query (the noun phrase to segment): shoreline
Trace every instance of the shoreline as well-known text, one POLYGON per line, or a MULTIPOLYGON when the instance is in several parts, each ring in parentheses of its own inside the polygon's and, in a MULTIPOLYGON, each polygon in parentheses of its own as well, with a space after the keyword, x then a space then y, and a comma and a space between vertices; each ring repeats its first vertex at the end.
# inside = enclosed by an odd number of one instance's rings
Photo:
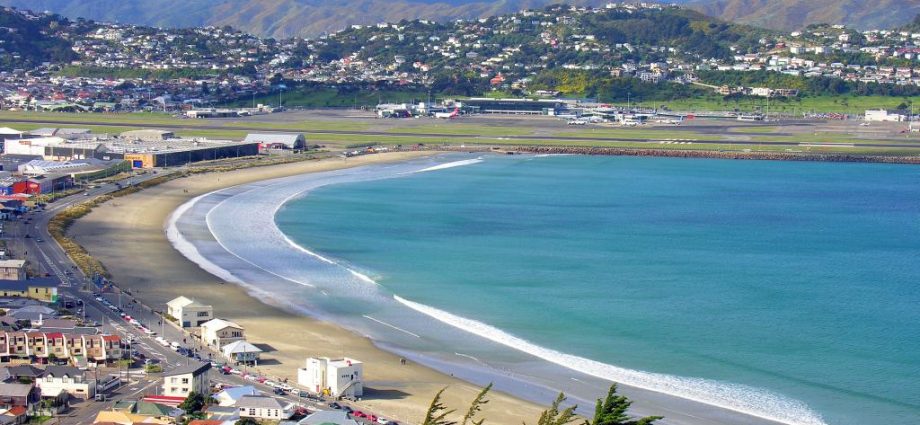
MULTIPOLYGON (((410 367, 392 366, 385 371, 375 370, 375 364, 388 361, 395 366, 399 351, 366 337, 341 328, 336 325, 308 318, 269 304, 244 286, 231 285, 215 288, 201 288, 199 284, 172 282, 169 288, 144 288, 143 279, 128 284, 122 277, 143 272, 123 261, 111 261, 112 256, 127 255, 144 245, 135 243, 106 243, 98 226, 114 224, 112 220, 104 220, 104 206, 76 222, 70 233, 93 254, 103 259, 120 285, 131 289, 146 305, 161 305, 174 296, 186 295, 215 305, 216 315, 239 322, 247 329, 248 339, 256 343, 269 343, 277 350, 265 356, 280 363, 261 367, 264 373, 291 378, 307 355, 347 355, 364 360, 368 368, 369 400, 361 405, 404 422, 417 422, 423 415, 431 396, 444 385, 452 387, 446 392, 446 404, 452 408, 462 409, 480 387, 465 381, 479 382, 483 385, 492 379, 487 373, 467 370, 446 363, 438 371, 414 364, 410 367), (343 347, 339 352, 330 353, 307 343, 279 341, 278 329, 309 327, 309 333, 338 347, 353 344, 359 339, 363 346, 357 352, 343 347), (242 312, 230 313, 212 298, 225 297, 232 293, 235 307, 275 310, 279 317, 260 323, 242 312), (411 371, 412 377, 404 376, 399 369, 421 369, 411 371), (454 373, 466 380, 453 379, 454 373), (460 388, 466 395, 454 394, 460 388), (209 294, 195 294, 202 289, 209 294), (393 391, 399 396, 389 398, 393 391), (117 251, 107 254, 99 251, 117 251)), ((189 266, 217 281, 222 281, 178 253, 162 231, 164 222, 171 220, 177 209, 191 200, 224 188, 289 176, 361 165, 406 160, 434 154, 430 152, 401 152, 403 153, 359 157, 345 161, 333 159, 303 164, 289 164, 257 170, 239 170, 233 172, 189 177, 172 181, 130 196, 141 199, 143 205, 155 202, 156 195, 182 193, 168 202, 175 205, 163 214, 159 205, 156 211, 144 210, 144 220, 115 220, 123 232, 140 225, 149 227, 151 218, 160 217, 158 238, 162 243, 154 250, 158 255, 178 256, 180 260, 170 259, 172 268, 185 269, 189 266)), ((665 424, 738 423, 742 418, 726 409, 639 389, 644 415, 658 413, 671 417, 665 424), (696 418, 693 413, 708 410, 711 418, 696 418)), ((496 392, 490 398, 494 401, 484 415, 491 422, 511 424, 534 420, 543 408, 512 396, 496 392)), ((555 394, 548 386, 552 383, 523 382, 513 388, 527 399, 545 399, 542 404, 547 404, 555 394)), ((583 394, 581 398, 570 394, 570 399, 582 405, 581 413, 588 414, 593 400, 583 394)), ((409 353, 400 353, 414 362, 438 363, 438 359, 409 353)), ((170 277, 170 273, 160 272, 156 278, 170 277)), ((135 199, 122 198, 126 204, 135 199)), ((120 242, 131 238, 116 237, 120 242)))
POLYGON ((866 155, 831 153, 781 152, 758 152, 702 150, 676 150, 645 148, 543 146, 513 146, 491 147, 487 145, 476 145, 462 146, 443 145, 423 148, 433 151, 470 152, 487 152, 511 154, 559 154, 597 156, 620 156, 715 159, 736 160, 792 161, 815 162, 897 164, 920 165, 920 156, 902 156, 866 155))
MULTIPOLYGON (((416 423, 421 420, 434 394, 446 386, 442 401, 451 408, 464 409, 482 388, 410 361, 408 365, 400 365, 400 356, 379 348, 370 339, 353 333, 334 324, 295 314, 267 304, 252 296, 241 286, 225 282, 202 269, 173 248, 164 231, 168 219, 179 206, 196 197, 224 188, 276 178, 374 164, 393 162, 433 155, 437 152, 424 151, 380 154, 344 159, 337 158, 190 176, 170 181, 95 207, 92 212, 74 222, 66 233, 104 263, 118 286, 129 290, 144 304, 156 308, 180 294, 215 306, 215 316, 239 322, 246 329, 248 341, 269 346, 264 363, 257 368, 262 374, 296 379, 296 370, 310 356, 340 357, 344 354, 364 361, 367 378, 366 398, 360 405, 404 423, 416 423)), ((491 402, 482 411, 492 423, 508 424, 535 421, 545 407, 494 390, 490 395, 491 402)))

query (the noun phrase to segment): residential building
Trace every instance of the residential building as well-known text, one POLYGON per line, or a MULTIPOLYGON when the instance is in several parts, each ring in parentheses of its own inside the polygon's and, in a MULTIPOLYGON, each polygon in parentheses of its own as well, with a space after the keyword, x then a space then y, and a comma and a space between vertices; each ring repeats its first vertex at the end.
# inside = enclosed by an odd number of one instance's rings
POLYGON ((219 350, 225 345, 232 342, 244 340, 244 331, 243 327, 235 323, 221 319, 213 319, 200 325, 200 332, 202 341, 207 345, 219 350))
POLYGON ((334 425, 359 425, 358 422, 351 418, 345 411, 339 410, 320 410, 304 418, 297 422, 298 425, 325 425, 329 424, 334 425))
POLYGON ((229 361, 239 363, 244 363, 248 364, 253 363, 257 363, 262 350, 244 340, 235 341, 225 345, 221 348, 221 352, 229 361))
POLYGON ((212 306, 203 304, 183 296, 180 296, 167 303, 167 314, 176 320, 181 327, 197 327, 213 319, 213 310, 212 306))
POLYGON ((210 363, 194 361, 188 365, 178 367, 163 374, 163 388, 162 395, 170 397, 186 397, 192 392, 196 392, 200 394, 210 394, 210 386, 209 371, 211 367, 210 363))
POLYGON ((0 281, 8 280, 13 281, 20 281, 26 279, 25 266, 26 261, 19 259, 9 259, 5 260, 0 260, 0 281))
POLYGON ((276 398, 266 396, 248 395, 240 398, 235 405, 241 418, 251 418, 259 420, 272 420, 276 421, 285 420, 291 417, 293 409, 291 405, 286 405, 276 398))
POLYGON ((127 425, 143 424, 146 425, 165 425, 174 424, 175 422, 171 420, 160 419, 150 416, 136 414, 124 411, 100 411, 97 415, 93 423, 110 425, 110 424, 127 425))
POLYGON ((88 362, 105 363, 121 359, 123 355, 120 337, 112 335, 90 335, 75 333, 49 332, 0 332, 0 362, 8 362, 18 359, 31 359, 41 362, 47 362, 53 354, 56 359, 69 360, 75 364, 88 362))
POLYGON ((92 379, 87 379, 84 371, 70 366, 56 366, 52 365, 47 367, 41 377, 35 381, 40 390, 43 397, 52 394, 57 394, 63 391, 73 397, 86 400, 94 397, 95 393, 96 381, 92 379))
MULTIPOLYGON (((0 296, 5 297, 21 297, 34 299, 45 302, 56 302, 58 298, 58 287, 60 282, 55 278, 32 278, 34 279, 23 280, 19 279, 13 280, 0 280, 0 296)), ((9 271, 7 273, 17 273, 19 272, 9 271)))
POLYGON ((238 400, 247 395, 261 395, 261 392, 251 386, 242 386, 238 387, 226 388, 212 396, 217 401, 219 406, 234 406, 238 400))
POLYGON ((0 407, 8 409, 19 406, 24 407, 29 411, 33 411, 34 405, 38 403, 40 399, 40 392, 34 384, 6 383, 0 383, 0 407))
POLYGON ((327 357, 306 359, 306 368, 298 369, 298 384, 313 392, 332 396, 338 398, 354 398, 363 396, 363 362, 348 358, 331 359, 327 357))

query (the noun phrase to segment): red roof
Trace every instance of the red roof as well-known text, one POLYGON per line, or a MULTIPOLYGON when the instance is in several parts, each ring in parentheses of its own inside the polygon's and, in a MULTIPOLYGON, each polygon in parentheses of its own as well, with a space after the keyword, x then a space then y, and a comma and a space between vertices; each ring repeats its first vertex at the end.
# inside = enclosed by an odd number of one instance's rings
POLYGON ((197 419, 197 420, 190 421, 188 425, 222 425, 224 421, 216 420, 197 419))
POLYGON ((176 407, 183 402, 187 398, 183 397, 179 397, 158 395, 150 395, 143 398, 143 402, 144 401, 176 407))
POLYGON ((116 335, 103 335, 102 337, 103 341, 110 342, 115 342, 122 341, 120 337, 116 335))
POLYGON ((55 332, 53 333, 49 333, 45 334, 46 338, 53 339, 60 339, 64 338, 64 334, 60 332, 55 332))
POLYGON ((25 415, 27 412, 27 408, 22 406, 14 406, 8 410, 7 414, 11 415, 16 417, 25 415))

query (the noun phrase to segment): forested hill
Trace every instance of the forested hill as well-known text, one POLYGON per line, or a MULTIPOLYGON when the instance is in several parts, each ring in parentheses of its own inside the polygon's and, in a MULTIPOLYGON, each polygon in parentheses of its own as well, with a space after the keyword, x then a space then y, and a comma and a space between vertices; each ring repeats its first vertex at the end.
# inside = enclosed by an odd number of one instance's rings
POLYGON ((11 70, 17 68, 26 68, 35 66, 45 62, 60 63, 70 61, 78 56, 71 50, 71 43, 67 40, 70 22, 56 15, 26 15, 6 10, 0 8, 0 70, 11 70))

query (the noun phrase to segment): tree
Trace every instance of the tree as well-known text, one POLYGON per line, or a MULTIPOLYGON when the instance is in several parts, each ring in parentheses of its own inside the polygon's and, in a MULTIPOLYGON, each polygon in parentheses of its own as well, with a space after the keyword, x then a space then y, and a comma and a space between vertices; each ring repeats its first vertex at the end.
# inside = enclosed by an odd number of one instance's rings
POLYGON ((475 417, 484 405, 488 403, 486 396, 494 384, 491 383, 483 389, 472 402, 469 409, 463 419, 461 425, 482 425, 486 419, 475 420, 475 417))
POLYGON ((537 425, 565 425, 575 421, 575 411, 578 405, 574 405, 560 411, 560 406, 566 399, 564 393, 560 393, 554 401, 549 409, 543 412, 538 420, 537 425))
POLYGON ((178 407, 188 413, 199 412, 205 405, 206 400, 204 395, 198 393, 193 390, 188 396, 178 407))
POLYGON ((243 418, 235 422, 235 425, 259 425, 258 421, 252 418, 243 418))
POLYGON ((441 401, 441 397, 446 388, 446 387, 437 392, 427 411, 425 418, 421 425, 456 425, 456 422, 447 420, 446 417, 456 411, 454 410, 448 410, 441 401))
POLYGON ((626 413, 633 402, 626 397, 617 394, 617 384, 612 384, 605 399, 598 399, 593 420, 589 425, 650 425, 664 417, 658 416, 652 416, 646 417, 633 421, 626 413))

